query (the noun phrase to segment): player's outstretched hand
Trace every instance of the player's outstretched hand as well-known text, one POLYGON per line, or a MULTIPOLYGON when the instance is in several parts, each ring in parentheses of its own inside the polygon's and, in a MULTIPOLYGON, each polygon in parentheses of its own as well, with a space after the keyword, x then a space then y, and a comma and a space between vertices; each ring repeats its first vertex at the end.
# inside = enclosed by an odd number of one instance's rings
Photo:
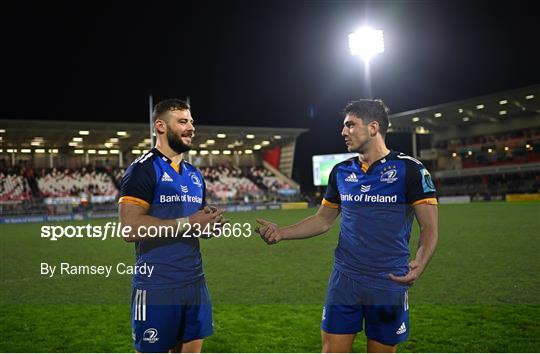
POLYGON ((400 284, 405 285, 413 285, 418 279, 423 272, 425 267, 421 266, 420 262, 414 260, 409 263, 409 271, 406 275, 402 276, 397 276, 393 274, 389 274, 390 279, 400 284))
POLYGON ((280 230, 277 224, 271 222, 263 219, 255 219, 259 225, 254 229, 261 237, 266 243, 270 245, 275 244, 282 240, 282 236, 280 230))

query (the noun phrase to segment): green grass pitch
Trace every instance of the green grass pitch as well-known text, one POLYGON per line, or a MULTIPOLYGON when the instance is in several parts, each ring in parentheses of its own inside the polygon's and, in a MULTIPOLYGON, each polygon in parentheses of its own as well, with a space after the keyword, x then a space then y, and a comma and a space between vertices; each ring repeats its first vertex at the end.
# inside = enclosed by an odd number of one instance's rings
MULTIPOLYGON (((437 252, 423 277, 410 290, 410 339, 398 348, 404 352, 540 352, 540 203, 506 203, 500 202, 440 206, 440 238, 437 252)), ((120 240, 64 239, 54 242, 39 237, 40 224, 0 225, 0 352, 128 352, 133 351, 129 315, 130 277, 117 275, 105 279, 101 276, 57 277, 50 279, 40 275, 40 262, 72 262, 78 264, 100 264, 133 263, 134 247, 120 240)), ((215 334, 206 341, 203 351, 218 352, 320 352, 320 322, 322 305, 337 239, 338 222, 327 234, 312 239, 267 246, 257 237, 201 240, 207 282, 214 304, 215 334)), ((256 217, 268 218, 282 225, 292 223, 313 213, 312 210, 246 212, 230 214, 231 222, 253 222, 256 217)), ((365 351, 365 337, 360 333, 354 345, 354 351, 365 351)), ((415 224, 411 244, 413 253, 417 242, 418 230, 415 224)), ((98 220, 91 223, 103 224, 108 220, 98 220)))

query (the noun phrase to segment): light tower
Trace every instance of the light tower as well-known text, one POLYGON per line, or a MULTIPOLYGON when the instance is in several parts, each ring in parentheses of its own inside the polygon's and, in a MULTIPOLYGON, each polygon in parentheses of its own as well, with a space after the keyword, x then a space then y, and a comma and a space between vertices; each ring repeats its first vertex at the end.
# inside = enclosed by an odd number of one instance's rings
POLYGON ((362 27, 348 36, 351 55, 360 57, 364 62, 365 79, 364 82, 369 98, 373 98, 372 95, 370 73, 370 60, 375 55, 384 52, 384 45, 383 30, 373 29, 369 27, 362 27))

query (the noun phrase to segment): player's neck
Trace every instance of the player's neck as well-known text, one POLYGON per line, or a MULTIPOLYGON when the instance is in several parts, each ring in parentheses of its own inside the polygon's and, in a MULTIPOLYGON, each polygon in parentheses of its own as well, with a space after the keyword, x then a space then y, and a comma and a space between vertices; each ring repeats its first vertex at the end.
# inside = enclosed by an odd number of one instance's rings
POLYGON ((171 149, 168 145, 162 144, 157 140, 155 148, 160 151, 161 154, 168 158, 174 163, 179 166, 183 158, 183 153, 178 154, 178 153, 171 149))
POLYGON ((381 159, 390 153, 390 151, 386 146, 384 142, 376 144, 374 144, 373 147, 363 154, 360 154, 360 160, 368 165, 368 166, 377 161, 381 159))

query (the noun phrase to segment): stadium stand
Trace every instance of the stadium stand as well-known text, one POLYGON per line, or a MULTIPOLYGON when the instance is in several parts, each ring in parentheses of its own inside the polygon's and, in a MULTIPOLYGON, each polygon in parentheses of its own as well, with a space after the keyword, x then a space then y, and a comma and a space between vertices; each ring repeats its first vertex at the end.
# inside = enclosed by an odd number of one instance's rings
POLYGON ((0 202, 21 202, 32 198, 32 193, 30 189, 29 185, 26 179, 20 174, 13 171, 6 170, 8 171, 0 171, 0 202))
POLYGON ((504 199, 508 194, 529 194, 540 195, 540 100, 540 85, 489 95, 396 114, 390 117, 394 131, 404 131, 412 133, 414 142, 412 149, 416 149, 417 136, 429 134, 428 142, 424 148, 420 147, 420 154, 414 152, 433 172, 440 196, 467 196, 474 200, 504 199))
POLYGON ((54 168, 47 171, 43 170, 42 176, 37 179, 40 192, 43 197, 55 197, 78 196, 82 193, 87 193, 92 195, 115 196, 119 193, 112 179, 107 173, 87 169, 85 166, 78 170, 71 170, 69 169, 61 170, 54 168))
MULTIPOLYGON (((48 214, 70 213, 76 211, 93 210, 115 210, 120 182, 124 172, 124 168, 94 168, 90 165, 75 169, 54 168, 40 169, 35 173, 31 168, 13 168, 0 171, 0 208, 4 214, 29 213, 33 214, 42 211, 48 214), (35 184, 35 189, 30 188, 31 184, 35 184)), ((273 202, 290 200, 290 196, 283 195, 282 191, 292 189, 287 183, 262 166, 240 167, 229 165, 210 166, 201 167, 206 182, 208 202, 216 204, 239 204, 273 202)), ((296 190, 295 196, 300 192, 296 190)))

